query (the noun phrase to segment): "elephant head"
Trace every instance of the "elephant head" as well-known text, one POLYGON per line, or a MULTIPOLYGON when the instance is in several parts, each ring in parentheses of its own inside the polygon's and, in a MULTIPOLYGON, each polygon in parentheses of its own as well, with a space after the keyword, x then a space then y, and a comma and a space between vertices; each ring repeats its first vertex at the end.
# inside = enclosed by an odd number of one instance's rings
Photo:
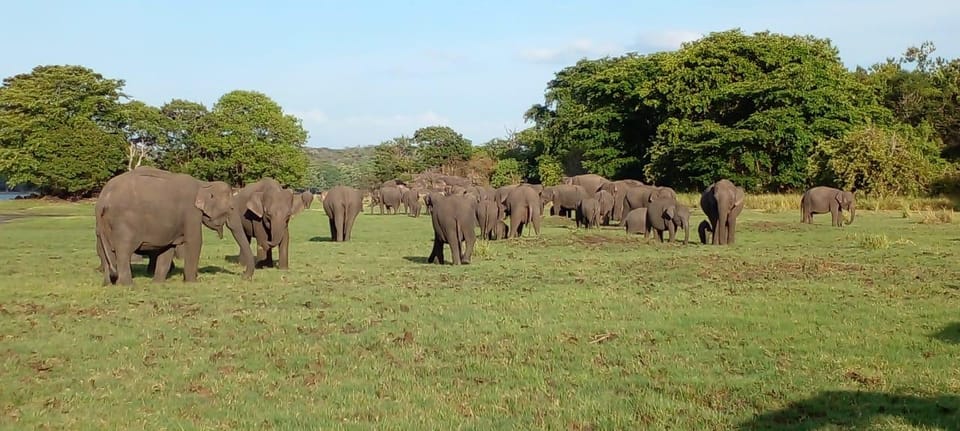
POLYGON ((307 198, 312 202, 312 195, 296 194, 289 189, 271 188, 264 191, 254 193, 247 202, 247 209, 261 219, 264 227, 270 233, 269 247, 276 247, 286 235, 290 219, 304 210, 309 205, 307 198))
POLYGON ((846 223, 847 225, 851 224, 854 220, 855 214, 855 200, 854 193, 850 191, 839 191, 835 197, 841 208, 850 212, 850 219, 846 223))
POLYGON ((223 239, 223 227, 230 215, 232 210, 232 197, 234 194, 233 189, 226 183, 219 181, 213 182, 201 182, 196 195, 194 204, 196 208, 200 209, 202 213, 202 223, 207 227, 217 232, 219 238, 223 239))

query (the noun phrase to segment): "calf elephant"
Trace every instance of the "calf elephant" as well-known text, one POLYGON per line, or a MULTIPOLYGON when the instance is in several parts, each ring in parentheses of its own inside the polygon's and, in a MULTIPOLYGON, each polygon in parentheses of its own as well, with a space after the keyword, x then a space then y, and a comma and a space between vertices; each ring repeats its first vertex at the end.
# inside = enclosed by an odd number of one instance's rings
POLYGON ((818 186, 810 189, 805 192, 801 200, 801 223, 805 223, 812 224, 812 218, 814 214, 821 214, 829 212, 832 216, 832 225, 836 227, 843 227, 843 222, 842 210, 846 210, 850 212, 850 220, 845 224, 849 225, 854 221, 855 213, 855 197, 853 192, 840 190, 835 188, 823 186, 818 186))
POLYGON ((184 261, 183 281, 192 282, 197 280, 202 243, 202 225, 214 230, 222 237, 222 229, 230 214, 232 189, 227 183, 200 181, 186 174, 178 174, 150 167, 139 167, 110 179, 103 187, 94 208, 96 241, 96 247, 104 277, 104 284, 133 285, 130 257, 135 253, 150 256, 154 260, 154 281, 165 281, 178 246, 184 261))
POLYGON ((327 192, 323 201, 323 207, 329 221, 329 227, 331 235, 331 240, 335 242, 342 242, 350 240, 354 223, 358 215, 362 210, 362 195, 361 191, 352 187, 344 186, 338 186, 331 189, 327 192))
POLYGON ((678 203, 675 199, 665 198, 661 198, 650 203, 647 209, 646 225, 648 232, 655 232, 656 236, 663 243, 663 235, 664 231, 669 232, 669 241, 673 243, 677 228, 683 228, 685 233, 683 244, 687 244, 689 240, 690 227, 689 225, 690 211, 688 207, 678 203))
POLYGON ((578 228, 582 225, 586 228, 599 227, 599 222, 601 215, 600 204, 595 197, 588 197, 583 199, 578 203, 577 210, 576 223, 578 228))
POLYGON ((273 248, 279 249, 279 261, 277 267, 284 270, 289 268, 289 223, 292 218, 310 206, 314 197, 310 192, 297 193, 283 187, 274 179, 268 177, 246 186, 233 196, 233 212, 228 223, 240 247, 241 262, 246 266, 245 278, 252 277, 255 266, 274 267, 273 248), (257 259, 249 257, 252 238, 257 239, 257 259))
POLYGON ((498 220, 495 226, 492 239, 499 240, 508 238, 509 230, 509 226, 502 220, 498 220))
POLYGON ((613 195, 614 203, 611 218, 620 222, 622 222, 625 215, 623 204, 627 190, 631 188, 645 185, 643 182, 631 179, 624 179, 605 183, 601 186, 601 190, 605 190, 613 195))
POLYGON ((723 245, 734 244, 737 218, 742 211, 745 195, 745 191, 727 179, 721 179, 710 186, 701 194, 700 207, 707 217, 709 221, 712 234, 712 245, 723 245))
POLYGON ((605 225, 609 225, 613 215, 615 205, 614 196, 612 193, 606 190, 600 190, 595 194, 595 198, 598 202, 600 215, 599 218, 599 223, 605 225))
POLYGON ((519 238, 525 225, 532 224, 537 236, 540 236, 541 219, 542 221, 540 193, 533 188, 526 186, 519 186, 510 191, 501 203, 504 205, 505 213, 510 217, 510 228, 508 237, 519 238))
POLYGON ((431 215, 434 232, 434 241, 432 250, 427 263, 436 261, 440 264, 444 264, 443 248, 444 244, 449 244, 453 265, 469 264, 471 259, 476 239, 475 227, 476 223, 476 208, 479 201, 475 198, 467 195, 445 196, 438 194, 432 194, 427 197, 431 208, 431 215))
POLYGON ((624 194, 623 207, 623 211, 627 213, 636 208, 644 208, 648 206, 650 202, 657 199, 668 198, 676 199, 676 193, 671 187, 661 187, 655 186, 643 185, 628 188, 624 194))

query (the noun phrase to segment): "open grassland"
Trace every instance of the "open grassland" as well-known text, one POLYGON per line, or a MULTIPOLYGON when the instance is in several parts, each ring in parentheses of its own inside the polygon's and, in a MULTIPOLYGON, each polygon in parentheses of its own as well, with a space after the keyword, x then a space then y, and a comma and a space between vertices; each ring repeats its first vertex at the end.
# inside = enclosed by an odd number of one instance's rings
MULTIPOLYGON (((139 263, 133 288, 103 287, 94 248, 92 204, 0 203, 0 213, 31 215, 0 223, 0 425, 5 429, 670 429, 960 429, 960 226, 951 206, 872 209, 861 201, 855 223, 841 229, 829 227, 829 215, 814 216, 815 226, 799 224, 799 196, 750 198, 740 224, 737 245, 730 247, 646 243, 615 228, 575 231, 567 221, 550 217, 541 236, 480 244, 471 266, 425 265, 433 236, 428 217, 360 215, 352 243, 331 243, 320 204, 292 221, 291 270, 259 269, 251 282, 240 281, 234 241, 206 232, 200 283, 183 284, 178 270, 166 284, 152 284, 139 263)), ((695 210, 694 225, 704 218, 695 210)))

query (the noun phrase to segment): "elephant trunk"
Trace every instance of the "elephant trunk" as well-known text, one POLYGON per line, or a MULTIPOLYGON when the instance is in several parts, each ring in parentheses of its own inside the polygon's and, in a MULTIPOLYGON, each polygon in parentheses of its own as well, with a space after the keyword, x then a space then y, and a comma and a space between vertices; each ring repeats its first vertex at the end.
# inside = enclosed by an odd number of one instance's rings
POLYGON ((850 215, 850 217, 846 224, 849 225, 853 223, 855 216, 855 204, 851 203, 849 207, 850 215))

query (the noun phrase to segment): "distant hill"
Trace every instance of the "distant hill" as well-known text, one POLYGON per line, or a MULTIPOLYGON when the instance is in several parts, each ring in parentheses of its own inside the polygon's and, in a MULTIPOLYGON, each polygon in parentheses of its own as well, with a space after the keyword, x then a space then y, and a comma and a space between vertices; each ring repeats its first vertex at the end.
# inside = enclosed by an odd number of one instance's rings
POLYGON ((329 164, 334 165, 344 164, 353 165, 362 163, 371 160, 374 155, 374 146, 366 146, 364 147, 355 147, 339 149, 335 149, 319 147, 305 147, 304 150, 308 157, 311 165, 329 164))

